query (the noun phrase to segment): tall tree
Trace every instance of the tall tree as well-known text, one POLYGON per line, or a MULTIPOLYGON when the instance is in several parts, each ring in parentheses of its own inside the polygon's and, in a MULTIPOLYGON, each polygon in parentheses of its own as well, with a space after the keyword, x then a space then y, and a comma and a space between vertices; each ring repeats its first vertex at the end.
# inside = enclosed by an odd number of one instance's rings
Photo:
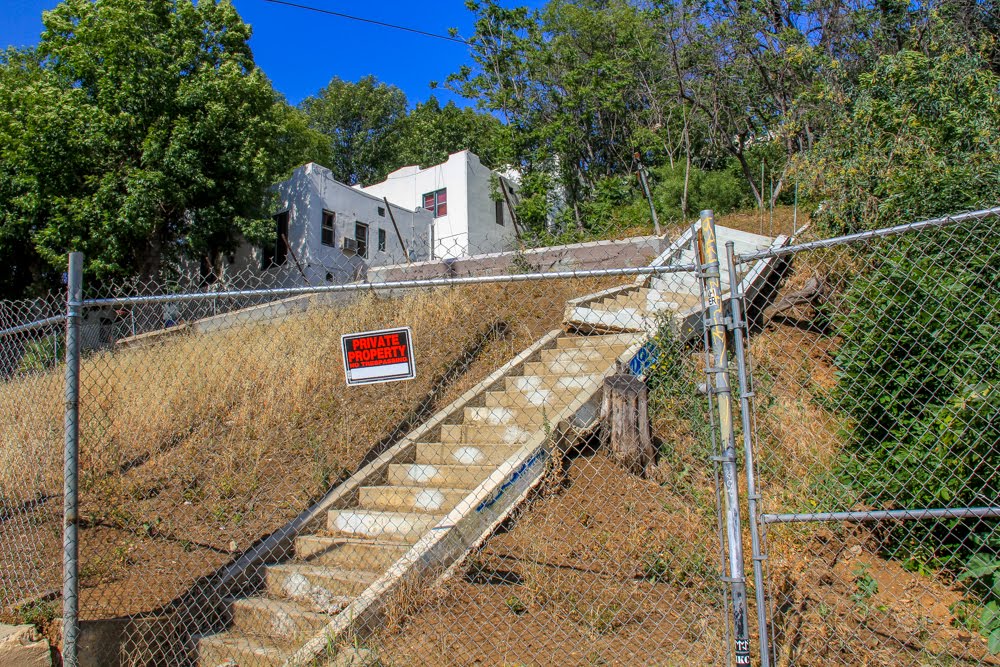
POLYGON ((300 107, 309 119, 310 127, 326 135, 330 144, 330 169, 338 180, 351 184, 366 184, 382 180, 387 173, 398 166, 394 157, 394 134, 400 122, 406 115, 407 101, 405 94, 397 87, 378 82, 373 76, 367 76, 354 83, 335 77, 319 93, 304 100, 300 107))
POLYGON ((460 108, 452 101, 443 106, 433 95, 427 102, 419 103, 399 122, 395 138, 394 155, 397 167, 409 164, 427 166, 443 162, 450 154, 463 150, 469 150, 476 154, 489 166, 498 167, 510 162, 511 158, 504 142, 505 129, 500 121, 493 115, 478 112, 470 108, 460 108))
POLYGON ((239 234, 262 239, 269 231, 264 194, 273 176, 287 167, 280 139, 287 134, 269 80, 255 67, 249 45, 250 30, 227 0, 67 0, 43 16, 44 30, 35 56, 6 57, 0 77, 0 206, 4 246, 30 248, 32 264, 60 267, 68 250, 84 250, 90 274, 101 280, 136 275, 148 280, 159 275, 168 261, 181 254, 213 258, 234 245, 239 234))

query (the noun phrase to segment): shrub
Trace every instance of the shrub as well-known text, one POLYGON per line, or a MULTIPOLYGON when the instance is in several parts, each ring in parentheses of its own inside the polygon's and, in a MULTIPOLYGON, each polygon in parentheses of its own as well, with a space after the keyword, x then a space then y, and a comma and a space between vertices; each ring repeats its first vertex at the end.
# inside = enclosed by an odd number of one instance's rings
MULTIPOLYGON (((841 464, 840 477, 853 488, 857 501, 880 508, 917 508, 992 505, 1000 494, 1000 475, 995 464, 997 444, 1000 440, 1000 320, 1000 257, 989 244, 963 242, 969 238, 999 239, 996 220, 958 236, 942 231, 922 234, 901 243, 884 257, 874 255, 868 259, 877 267, 854 281, 839 307, 838 332, 843 340, 835 356, 839 376, 833 402, 852 419, 851 440, 841 464)), ((949 520, 899 524, 888 528, 884 544, 888 553, 904 559, 925 561, 958 569, 991 526, 976 521, 949 520)))

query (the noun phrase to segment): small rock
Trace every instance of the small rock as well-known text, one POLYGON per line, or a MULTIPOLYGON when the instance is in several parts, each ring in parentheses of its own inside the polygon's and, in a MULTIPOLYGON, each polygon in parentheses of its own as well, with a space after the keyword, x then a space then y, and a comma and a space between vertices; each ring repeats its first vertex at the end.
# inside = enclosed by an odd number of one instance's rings
POLYGON ((0 665, 7 667, 51 667, 51 657, 49 644, 47 640, 40 637, 33 626, 27 625, 14 626, 0 624, 0 665))

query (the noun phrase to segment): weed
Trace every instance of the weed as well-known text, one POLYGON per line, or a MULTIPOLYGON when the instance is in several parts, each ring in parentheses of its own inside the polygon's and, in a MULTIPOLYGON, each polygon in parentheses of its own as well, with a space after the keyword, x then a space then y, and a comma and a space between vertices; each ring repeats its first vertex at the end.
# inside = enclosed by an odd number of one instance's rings
POLYGON ((55 619, 59 614, 59 605, 58 601, 36 601, 23 606, 18 609, 17 614, 21 623, 30 625, 41 626, 55 619))
POLYGON ((879 588, 877 580, 872 576, 867 565, 863 563, 859 563, 853 568, 852 573, 854 577, 855 591, 850 597, 860 609, 867 612, 870 599, 878 592, 879 588))
POLYGON ((520 615, 526 612, 528 608, 526 603, 517 596, 515 595, 511 595, 506 598, 505 603, 509 610, 515 614, 520 615))

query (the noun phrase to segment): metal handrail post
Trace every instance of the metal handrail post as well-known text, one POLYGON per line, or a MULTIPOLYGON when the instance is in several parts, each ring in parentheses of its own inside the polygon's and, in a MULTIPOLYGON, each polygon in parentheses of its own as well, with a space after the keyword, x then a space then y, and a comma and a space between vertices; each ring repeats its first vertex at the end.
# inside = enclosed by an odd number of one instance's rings
POLYGON ((727 263, 730 274, 730 314, 734 345, 734 354, 737 364, 740 399, 741 418, 747 487, 753 569, 761 667, 770 667, 769 641, 763 571, 763 562, 767 557, 763 555, 758 520, 760 496, 756 487, 755 470, 755 460, 753 450, 750 399, 752 395, 749 388, 744 337, 747 325, 743 318, 742 303, 735 263, 735 243, 729 240, 726 244, 727 263))
POLYGON ((701 212, 701 255, 700 259, 708 309, 706 323, 709 333, 712 364, 709 375, 714 380, 712 389, 719 418, 722 455, 718 459, 722 468, 726 539, 728 551, 728 576, 724 579, 730 586, 732 602, 734 648, 735 664, 750 665, 746 586, 743 558, 742 536, 738 493, 736 455, 731 392, 728 370, 727 330, 722 297, 719 254, 713 212, 707 209, 701 212))
POLYGON ((82 315, 83 287, 82 271, 83 265, 83 254, 79 252, 69 253, 67 283, 65 395, 64 436, 64 523, 63 546, 63 651, 62 655, 64 667, 78 667, 79 608, 78 587, 79 558, 78 537, 79 409, 80 369, 80 319, 82 315))

